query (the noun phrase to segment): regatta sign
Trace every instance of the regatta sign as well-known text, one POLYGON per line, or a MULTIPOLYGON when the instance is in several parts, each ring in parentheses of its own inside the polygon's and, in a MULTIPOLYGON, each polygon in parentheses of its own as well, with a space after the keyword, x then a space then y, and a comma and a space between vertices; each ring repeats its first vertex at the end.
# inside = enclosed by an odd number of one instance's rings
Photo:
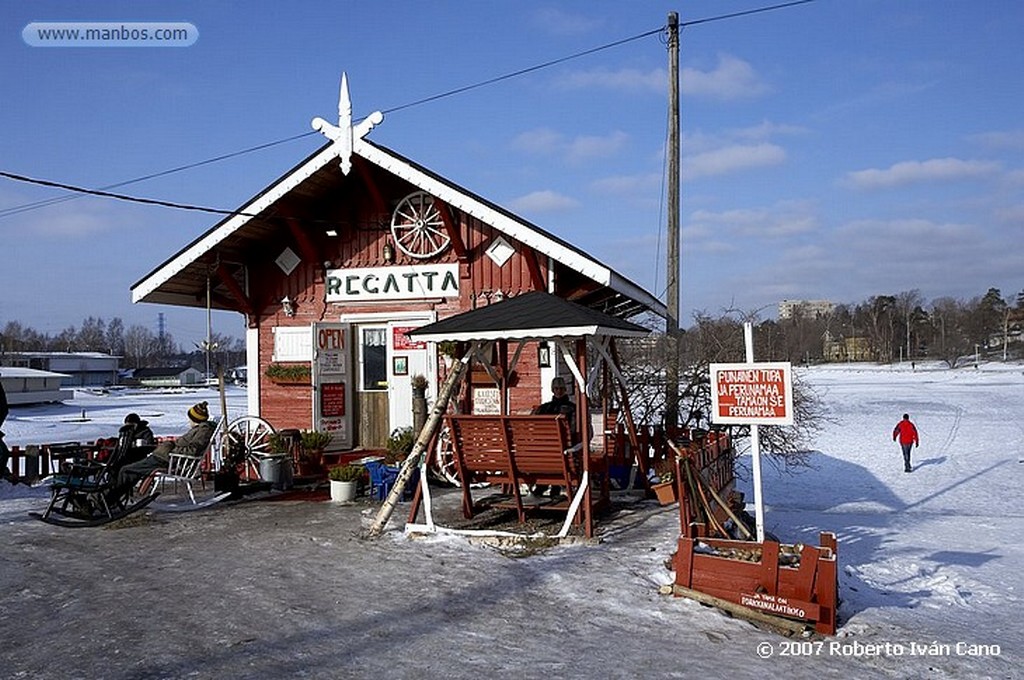
POLYGON ((440 264, 435 265, 417 265, 327 270, 325 302, 354 302, 459 297, 459 264, 440 264))
POLYGON ((712 422, 716 424, 762 424, 791 425, 793 420, 792 377, 791 366, 789 362, 763 363, 710 364, 712 398, 712 422))

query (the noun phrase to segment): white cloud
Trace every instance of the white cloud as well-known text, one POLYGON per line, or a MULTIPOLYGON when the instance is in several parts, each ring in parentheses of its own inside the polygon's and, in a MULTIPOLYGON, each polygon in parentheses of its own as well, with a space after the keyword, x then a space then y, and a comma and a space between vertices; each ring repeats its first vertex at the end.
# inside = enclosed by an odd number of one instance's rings
POLYGON ((787 152, 781 147, 770 142, 752 145, 731 145, 690 156, 684 156, 682 160, 682 170, 684 181, 706 176, 714 176, 751 168, 778 165, 785 161, 787 152))
POLYGON ((995 210, 995 216, 996 220, 1002 223, 1016 223, 1024 225, 1024 204, 1019 204, 1002 208, 995 210))
POLYGON ((1016 129, 1018 130, 998 131, 994 131, 973 135, 969 138, 974 140, 988 147, 996 149, 1024 150, 1024 129, 1016 129))
POLYGON ((689 67, 682 69, 680 76, 680 88, 684 95, 724 100, 749 99, 768 92, 770 88, 761 81, 749 63, 735 56, 723 53, 718 55, 718 62, 712 71, 704 71, 689 67))
POLYGON ((966 160, 954 158, 943 158, 924 161, 906 161, 895 164, 886 169, 868 169, 847 173, 846 183, 856 188, 867 189, 887 188, 916 183, 977 178, 998 172, 1000 167, 999 163, 988 161, 966 160))
POLYGON ((614 131, 606 135, 581 135, 573 138, 569 138, 558 132, 545 127, 521 133, 512 142, 512 148, 535 155, 557 155, 572 163, 588 162, 596 158, 609 157, 620 151, 628 142, 630 138, 626 132, 614 131))
POLYGON ((569 142, 567 148, 567 156, 569 160, 575 162, 586 161, 598 158, 612 156, 624 147, 629 139, 629 135, 620 131, 614 131, 604 136, 579 136, 569 142))
POLYGON ((562 212, 573 209, 579 206, 579 202, 571 198, 551 190, 539 190, 511 200, 508 204, 512 210, 519 212, 540 213, 562 212))
MULTIPOLYGON (((771 88, 761 80, 750 63, 733 55, 723 53, 718 55, 716 66, 710 70, 704 71, 694 67, 684 67, 680 73, 680 91, 685 96, 689 96, 727 101, 754 98, 771 91, 771 88)), ((570 72, 558 78, 556 82, 564 88, 602 88, 622 92, 643 92, 663 94, 668 90, 668 70, 660 67, 646 70, 634 68, 609 69, 603 68, 570 72)))
POLYGON ((689 218, 694 233, 714 234, 720 238, 724 235, 743 237, 780 238, 811 232, 818 228, 819 220, 813 205, 806 201, 784 201, 771 206, 761 208, 739 209, 716 212, 705 210, 694 211, 689 218))
POLYGON ((904 259, 905 254, 898 244, 914 244, 912 260, 921 261, 926 254, 930 254, 942 260, 955 259, 965 252, 964 248, 974 249, 978 240, 975 228, 968 225, 953 223, 938 223, 925 219, 896 219, 892 220, 858 220, 849 222, 837 229, 836 234, 844 248, 878 254, 880 250, 880 244, 891 244, 897 260, 904 259))
POLYGON ((638 192, 647 193, 658 188, 662 180, 661 174, 655 173, 647 174, 610 176, 594 181, 590 187, 597 192, 619 195, 629 195, 638 192))
POLYGON ((554 153, 565 145, 564 136, 556 131, 546 128, 539 128, 521 133, 512 141, 512 148, 533 154, 547 154, 554 153))
POLYGON ((550 7, 538 10, 534 17, 535 23, 549 33, 556 35, 578 35, 588 33, 602 25, 602 20, 581 14, 568 12, 558 8, 550 7))
POLYGON ((107 206, 98 204, 94 201, 78 198, 3 218, 7 223, 16 224, 22 237, 33 235, 50 238, 71 238, 92 236, 115 229, 121 228, 124 218, 116 217, 107 206))
POLYGON ((643 70, 632 68, 625 68, 616 70, 602 69, 596 69, 584 71, 574 71, 566 74, 557 79, 557 85, 568 88, 589 88, 598 87, 620 92, 647 92, 660 94, 666 92, 668 79, 667 71, 662 68, 643 70))

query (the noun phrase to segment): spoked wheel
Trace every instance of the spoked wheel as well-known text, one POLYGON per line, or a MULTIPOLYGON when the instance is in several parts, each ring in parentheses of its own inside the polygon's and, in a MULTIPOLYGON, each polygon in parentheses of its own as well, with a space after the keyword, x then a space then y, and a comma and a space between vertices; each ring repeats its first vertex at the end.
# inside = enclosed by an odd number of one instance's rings
POLYGON ((443 218, 431 195, 422 191, 409 194, 398 204, 392 216, 391 229, 396 245, 401 251, 414 258, 425 259, 439 254, 447 248, 451 240, 445 226, 443 218))
MULTIPOLYGON (((458 477, 453 450, 452 450, 449 427, 443 426, 438 434, 434 457, 431 462, 430 473, 439 481, 450 484, 456 487, 461 487, 461 483, 458 477)), ((481 482, 472 484, 470 488, 481 488, 489 485, 481 482)))
POLYGON ((224 447, 229 447, 239 455, 230 458, 244 461, 244 478, 259 478, 259 462, 261 457, 271 453, 270 437, 277 432, 270 423, 260 417, 247 415, 237 418, 228 424, 226 438, 219 425, 213 439, 215 462, 219 468, 225 457, 224 447))
POLYGON ((455 461, 450 439, 450 431, 447 426, 443 426, 437 436, 435 455, 432 460, 430 472, 440 481, 456 486, 460 486, 455 465, 455 461))

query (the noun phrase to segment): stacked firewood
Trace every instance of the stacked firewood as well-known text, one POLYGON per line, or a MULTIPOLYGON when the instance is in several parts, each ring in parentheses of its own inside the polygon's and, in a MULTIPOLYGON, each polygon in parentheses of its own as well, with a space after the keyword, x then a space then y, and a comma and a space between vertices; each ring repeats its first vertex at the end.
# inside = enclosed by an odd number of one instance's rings
MULTIPOLYGON (((761 562, 763 555, 763 545, 751 542, 750 547, 742 546, 713 546, 698 540, 694 547, 694 551, 703 554, 730 559, 752 562, 761 562)), ((799 566, 800 556, 804 546, 800 543, 790 545, 786 544, 779 544, 779 565, 784 566, 794 567, 799 566)))

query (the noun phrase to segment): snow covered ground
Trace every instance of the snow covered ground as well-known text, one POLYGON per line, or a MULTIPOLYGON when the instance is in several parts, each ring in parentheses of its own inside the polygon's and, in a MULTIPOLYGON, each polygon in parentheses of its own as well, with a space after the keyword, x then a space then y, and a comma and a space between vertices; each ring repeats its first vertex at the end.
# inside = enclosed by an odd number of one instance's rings
MULTIPOLYGON (((0 484, 0 624, 9 677, 610 677, 823 677, 1020 678, 1024 638, 1019 621, 1024 590, 1024 549, 1019 538, 1024 510, 1020 489, 1024 470, 1024 365, 991 364, 954 370, 931 365, 881 367, 859 364, 798 369, 821 398, 831 419, 815 439, 810 468, 786 471, 764 466, 765 525, 783 541, 816 543, 819 530, 838 534, 842 604, 837 638, 790 641, 692 602, 656 594, 673 576, 662 564, 674 549, 679 514, 646 501, 603 528, 602 544, 561 547, 516 560, 456 537, 410 538, 395 530, 386 540, 364 541, 353 534, 375 514, 376 504, 341 507, 326 503, 248 503, 149 520, 123 530, 64 530, 27 519, 26 511, 42 507, 46 491, 0 484), (908 411, 922 434, 912 473, 904 473, 891 428, 908 411), (140 625, 118 604, 146 598, 148 615, 140 625), (195 584, 188 573, 210 575, 195 584), (196 596, 179 598, 183 586, 196 596)), ((11 444, 93 439, 111 433, 129 409, 151 420, 158 435, 181 432, 188 405, 206 399, 218 413, 216 392, 210 390, 154 397, 136 392, 78 396, 66 406, 14 408, 6 426, 11 444), (74 422, 84 408, 92 423, 74 422)), ((229 395, 229 414, 244 414, 244 394, 229 395)))

